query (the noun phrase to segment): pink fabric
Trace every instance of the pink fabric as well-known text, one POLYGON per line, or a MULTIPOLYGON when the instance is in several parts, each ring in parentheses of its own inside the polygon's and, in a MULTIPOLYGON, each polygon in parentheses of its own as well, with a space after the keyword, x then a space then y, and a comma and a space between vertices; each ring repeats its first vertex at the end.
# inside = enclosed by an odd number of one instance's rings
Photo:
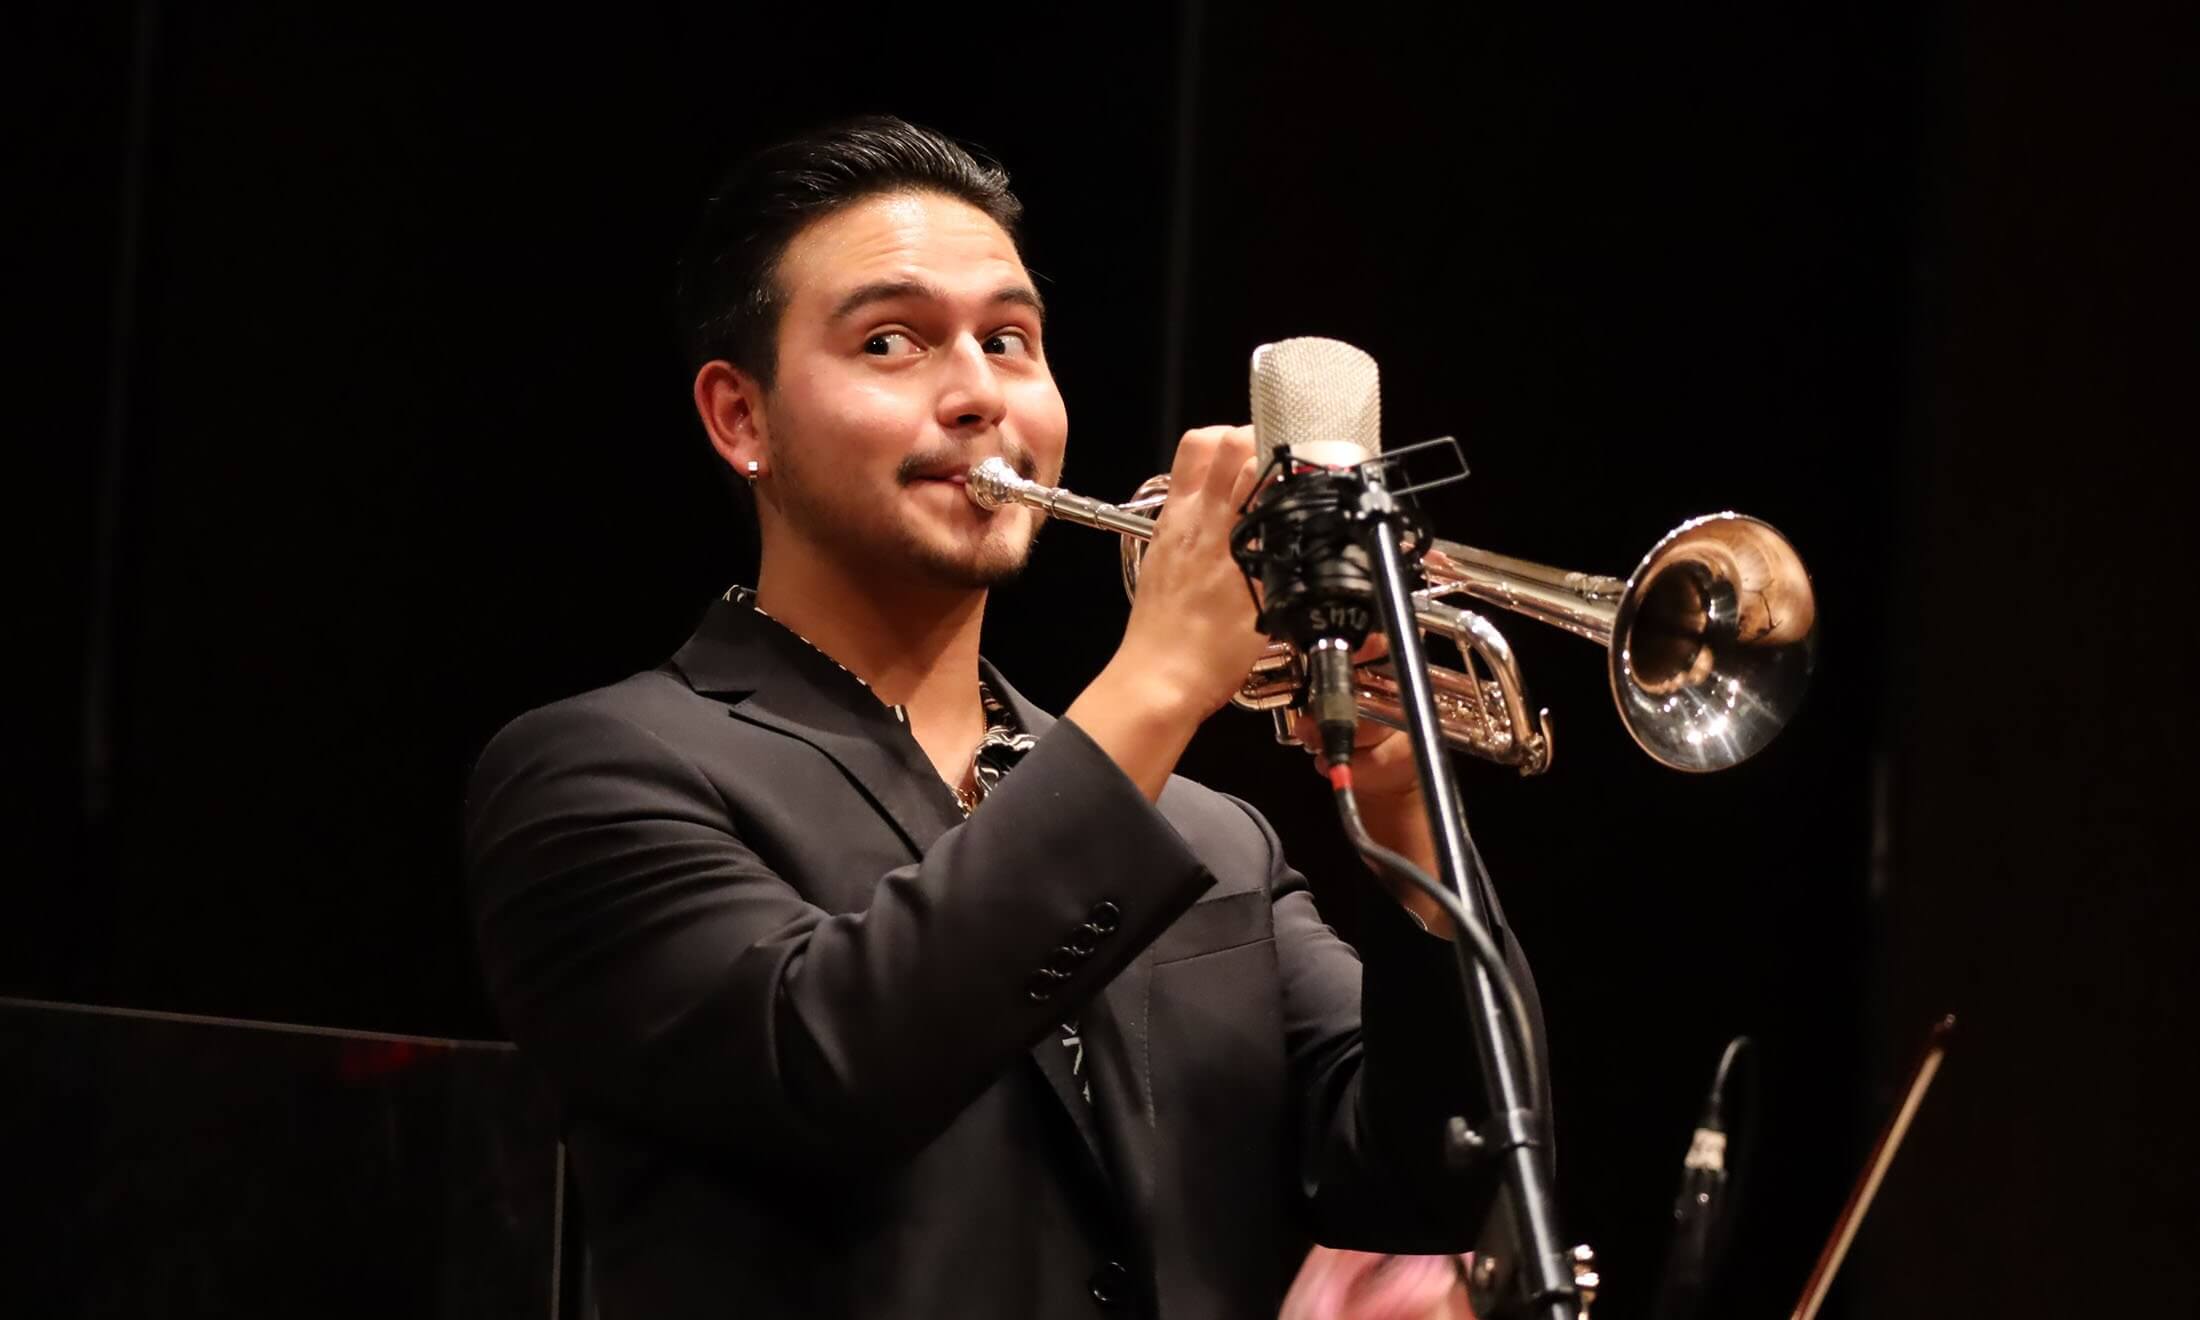
POLYGON ((1279 1320, 1473 1320, 1460 1278, 1468 1256, 1392 1256, 1316 1247, 1309 1253, 1284 1302, 1279 1320))

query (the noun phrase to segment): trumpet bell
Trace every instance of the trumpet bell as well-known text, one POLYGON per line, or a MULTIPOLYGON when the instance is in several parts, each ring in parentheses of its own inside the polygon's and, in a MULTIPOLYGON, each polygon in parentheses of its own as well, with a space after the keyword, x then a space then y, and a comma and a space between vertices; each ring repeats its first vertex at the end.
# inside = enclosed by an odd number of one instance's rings
POLYGON ((1790 720, 1802 701, 1815 660, 1816 606, 1807 571, 1785 538, 1759 519, 1725 511, 1684 522, 1653 546, 1627 582, 1614 616, 1608 654, 1611 687, 1621 720, 1636 743, 1656 761, 1682 771, 1705 772, 1728 768, 1756 754, 1790 720))

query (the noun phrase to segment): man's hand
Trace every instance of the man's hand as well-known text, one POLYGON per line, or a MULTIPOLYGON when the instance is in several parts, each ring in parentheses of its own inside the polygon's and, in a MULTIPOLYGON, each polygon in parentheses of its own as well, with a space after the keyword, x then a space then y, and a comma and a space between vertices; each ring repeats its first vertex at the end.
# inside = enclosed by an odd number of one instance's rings
POLYGON ((1157 796, 1196 727, 1235 694, 1267 641, 1257 626, 1257 613, 1244 576, 1230 554, 1230 536, 1257 475, 1251 426, 1205 428, 1188 432, 1180 441, 1171 470, 1169 495, 1141 565, 1138 588, 1121 646, 1104 670, 1065 713, 1152 797, 1157 796))
POLYGON ((1255 606, 1244 575, 1230 554, 1230 537, 1255 478, 1253 429, 1247 426, 1205 428, 1187 433, 1180 442, 1171 471, 1169 495, 1140 568, 1138 588, 1117 658, 1164 685, 1171 697, 1203 719, 1228 702, 1267 643, 1257 626, 1255 606))

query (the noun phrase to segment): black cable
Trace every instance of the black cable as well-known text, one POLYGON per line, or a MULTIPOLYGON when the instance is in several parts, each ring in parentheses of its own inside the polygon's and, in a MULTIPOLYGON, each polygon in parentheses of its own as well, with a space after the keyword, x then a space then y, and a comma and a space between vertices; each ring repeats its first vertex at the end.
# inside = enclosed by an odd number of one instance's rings
POLYGON ((1717 1066, 1710 1096, 1710 1107, 1713 1113, 1723 1114, 1726 1085, 1733 1065, 1742 1052, 1753 1044, 1747 1035, 1733 1037, 1726 1047, 1717 1066))
POLYGON ((1439 905, 1498 987, 1520 1052, 1529 1094, 1539 1106, 1544 1096, 1530 1015, 1517 983, 1489 931, 1469 914, 1459 898, 1405 857, 1376 841, 1365 828, 1347 775, 1331 779, 1341 818, 1349 837, 1365 858, 1421 890, 1439 905))
MULTIPOLYGON (((1736 1219, 1746 1152, 1738 1148, 1729 1151, 1726 1095, 1733 1068, 1752 1044, 1747 1036, 1736 1036, 1725 1046, 1691 1138, 1671 1210, 1672 1230, 1665 1263, 1650 1314, 1653 1320, 1690 1320, 1711 1311, 1714 1289, 1736 1219)), ((1743 1126, 1744 1142, 1752 1137, 1753 1122, 1743 1126)))
POLYGON ((1754 1041, 1745 1034, 1732 1038, 1722 1055, 1713 1086, 1722 1122, 1731 1135, 1726 1163, 1729 1180, 1723 1214, 1725 1224, 1719 1244, 1722 1253, 1750 1190, 1750 1176, 1758 1135, 1758 1111, 1762 1093, 1760 1067, 1754 1041), (1742 1102, 1729 1119, 1726 1093, 1730 1074, 1737 1062, 1747 1060, 1741 1072, 1747 1083, 1740 1091, 1742 1102))

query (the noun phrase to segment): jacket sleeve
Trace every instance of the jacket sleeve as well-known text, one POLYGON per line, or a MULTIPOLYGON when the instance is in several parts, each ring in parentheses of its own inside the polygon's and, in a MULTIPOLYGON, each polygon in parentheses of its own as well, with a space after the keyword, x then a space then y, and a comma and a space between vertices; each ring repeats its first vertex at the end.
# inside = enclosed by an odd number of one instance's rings
POLYGON ((1106 983, 1211 883, 1211 875, 1113 762, 1074 724, 1057 722, 968 821, 946 832, 921 860, 879 876, 867 911, 834 916, 808 902, 741 840, 721 791, 676 749, 618 713, 569 702, 515 720, 486 750, 474 773, 466 810, 470 887, 488 992, 515 1040, 548 1071, 571 1107, 674 1137, 744 1166, 818 1171, 874 1169, 931 1141, 1018 1057, 1106 983))
MULTIPOLYGON (((1492 1161, 1454 1172, 1444 1158, 1447 1119, 1458 1114, 1479 1128, 1487 1113, 1482 1072, 1471 1036, 1454 946, 1421 930, 1371 882, 1354 887, 1363 905, 1360 948, 1346 945, 1320 917, 1303 877, 1286 866, 1272 832, 1263 820, 1272 850, 1275 921, 1289 1068, 1298 1108, 1298 1173, 1311 1233, 1326 1245, 1378 1252, 1438 1254, 1470 1250, 1500 1186, 1501 1168, 1492 1161)), ((1490 892, 1495 936, 1528 1006, 1542 1078, 1550 1076, 1542 1050, 1541 1010, 1530 971, 1490 892)), ((1548 1123, 1548 1089, 1538 1100, 1548 1123)))

